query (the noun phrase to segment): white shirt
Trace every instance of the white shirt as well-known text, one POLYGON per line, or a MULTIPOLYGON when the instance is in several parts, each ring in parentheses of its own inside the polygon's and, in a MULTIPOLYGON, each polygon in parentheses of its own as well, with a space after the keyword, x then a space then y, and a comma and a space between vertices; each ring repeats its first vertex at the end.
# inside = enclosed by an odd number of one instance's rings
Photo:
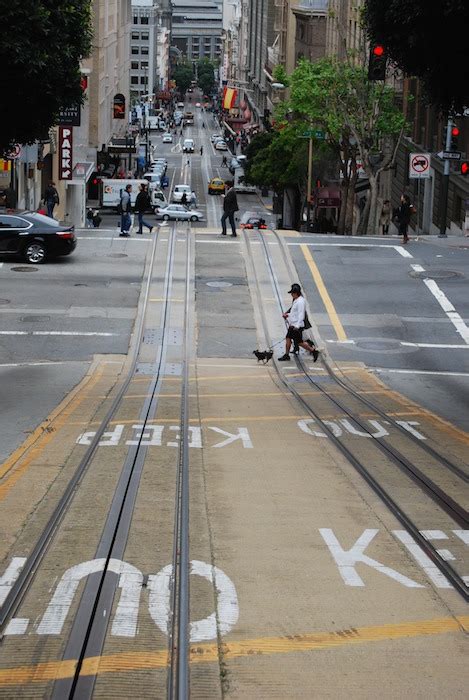
POLYGON ((300 296, 294 300, 287 318, 289 325, 295 328, 304 328, 304 323, 306 308, 304 296, 300 296))

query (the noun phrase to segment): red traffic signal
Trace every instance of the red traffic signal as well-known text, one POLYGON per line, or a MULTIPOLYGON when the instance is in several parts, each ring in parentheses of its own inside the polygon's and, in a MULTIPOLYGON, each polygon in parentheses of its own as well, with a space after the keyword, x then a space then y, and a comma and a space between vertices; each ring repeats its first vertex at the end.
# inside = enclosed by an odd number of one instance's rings
POLYGON ((371 81, 384 81, 386 77, 386 73, 387 57, 385 51, 384 46, 380 44, 375 44, 370 46, 370 50, 368 68, 368 79, 371 81))
POLYGON ((454 126, 453 126, 451 130, 451 133, 452 137, 458 137, 460 133, 460 129, 458 127, 454 126))
POLYGON ((469 161, 463 161, 460 166, 460 171, 461 175, 467 176, 469 173, 469 161))

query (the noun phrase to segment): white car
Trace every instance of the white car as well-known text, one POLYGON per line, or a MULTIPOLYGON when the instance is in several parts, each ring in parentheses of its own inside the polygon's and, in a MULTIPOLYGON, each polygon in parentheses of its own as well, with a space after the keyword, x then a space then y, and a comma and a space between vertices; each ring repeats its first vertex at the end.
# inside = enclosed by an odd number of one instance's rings
POLYGON ((173 143, 173 137, 171 133, 164 133, 162 138, 162 142, 165 143, 173 143))
POLYGON ((193 139, 184 139, 183 146, 183 152, 186 153, 194 153, 194 143, 193 139))
POLYGON ((161 208, 156 212, 156 218, 166 221, 171 220, 180 220, 199 221, 203 216, 202 212, 191 210, 180 204, 169 204, 167 207, 161 208))
POLYGON ((153 172, 144 173, 143 178, 149 182, 150 184, 159 188, 161 185, 162 172, 157 172, 151 171, 153 172))
POLYGON ((200 108, 201 106, 201 104, 202 103, 198 102, 195 104, 196 108, 200 108))
POLYGON ((212 134, 210 138, 211 138, 211 142, 214 143, 221 140, 224 140, 223 136, 219 134, 212 134))
POLYGON ((215 149, 218 150, 223 151, 227 151, 228 149, 227 145, 224 140, 220 140, 215 143, 215 149))
POLYGON ((177 203, 181 202, 182 197, 185 192, 187 201, 189 203, 192 192, 192 190, 190 186, 186 184, 180 184, 175 186, 172 196, 172 200, 177 203))

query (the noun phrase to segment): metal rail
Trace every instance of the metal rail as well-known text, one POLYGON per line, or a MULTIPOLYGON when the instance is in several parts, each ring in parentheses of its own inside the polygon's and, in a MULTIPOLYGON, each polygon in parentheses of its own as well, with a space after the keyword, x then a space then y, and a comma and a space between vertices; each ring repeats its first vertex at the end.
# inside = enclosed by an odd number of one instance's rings
POLYGON ((17 579, 8 594, 0 610, 0 631, 3 631, 7 622, 14 614, 30 585, 39 564, 45 554, 82 478, 86 472, 101 439, 110 421, 121 403, 123 397, 134 375, 138 358, 138 352, 143 336, 145 312, 148 303, 152 278, 151 274, 154 264, 158 239, 155 235, 149 266, 141 317, 137 329, 133 356, 127 377, 124 382, 97 430, 96 433, 72 477, 66 487, 63 494, 26 561, 17 579))
MULTIPOLYGON (((429 541, 425 539, 409 516, 404 512, 386 489, 379 482, 364 465, 334 433, 327 424, 292 385, 285 380, 276 363, 274 363, 275 370, 280 381, 295 397, 303 407, 318 423, 327 435, 383 501, 407 531, 421 547, 438 568, 448 579, 465 600, 469 602, 469 589, 464 580, 442 557, 429 541)), ((269 250, 262 235, 258 233, 263 247, 268 266, 271 282, 280 310, 282 310, 282 301, 277 280, 269 250)), ((264 308, 262 304, 258 304, 266 341, 271 347, 271 340, 264 308)), ((248 235, 244 231, 244 237, 248 252, 248 260, 252 261, 251 247, 248 235)), ((260 284, 256 268, 252 264, 252 269, 258 292, 258 298, 260 298, 260 284)), ((439 502, 438 495, 433 492, 433 498, 440 506, 446 508, 448 504, 439 502)), ((298 360, 298 366, 308 378, 310 378, 303 364, 298 360)), ((316 388, 323 388, 310 379, 316 388)), ((395 462, 397 457, 390 452, 391 457, 395 462)), ((334 400, 328 394, 324 392, 329 399, 334 400)), ((290 266, 287 262, 287 267, 291 271, 290 266)), ((355 417, 348 413, 355 421, 355 417)))

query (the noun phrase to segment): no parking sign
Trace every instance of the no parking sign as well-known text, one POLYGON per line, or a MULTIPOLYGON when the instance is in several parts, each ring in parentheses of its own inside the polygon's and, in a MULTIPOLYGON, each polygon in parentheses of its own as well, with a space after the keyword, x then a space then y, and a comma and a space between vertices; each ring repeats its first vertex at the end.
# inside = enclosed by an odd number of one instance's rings
POLYGON ((414 179, 424 179, 430 177, 430 164, 431 154, 427 153, 409 153, 409 178, 414 179))

